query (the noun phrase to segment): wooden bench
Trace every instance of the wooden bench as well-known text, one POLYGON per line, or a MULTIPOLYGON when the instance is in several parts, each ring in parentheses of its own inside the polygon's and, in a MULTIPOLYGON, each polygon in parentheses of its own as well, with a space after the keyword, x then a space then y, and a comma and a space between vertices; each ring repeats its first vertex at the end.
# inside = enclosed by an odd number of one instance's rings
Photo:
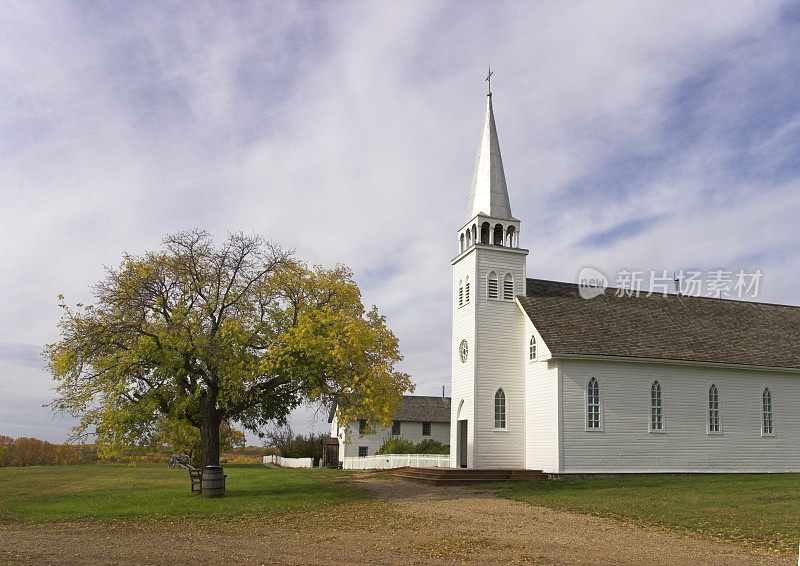
POLYGON ((191 491, 194 492, 195 490, 195 486, 197 486, 200 493, 202 493, 202 483, 201 485, 202 477, 202 469, 189 468, 189 474, 191 487, 191 491))

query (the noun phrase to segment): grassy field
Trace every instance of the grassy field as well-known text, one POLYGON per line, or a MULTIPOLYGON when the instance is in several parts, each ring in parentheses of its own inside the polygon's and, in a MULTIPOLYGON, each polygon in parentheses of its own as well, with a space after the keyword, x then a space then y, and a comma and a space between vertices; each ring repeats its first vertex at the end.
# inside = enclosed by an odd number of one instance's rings
MULTIPOLYGON (((114 465, 92 465, 13 468, 0 468, 0 522, 8 524, 77 521, 106 522, 242 516, 268 516, 295 510, 326 508, 333 512, 332 505, 361 501, 369 506, 367 493, 347 486, 339 480, 347 478, 348 472, 337 470, 269 469, 257 464, 227 464, 224 471, 228 475, 226 497, 219 499, 205 499, 189 490, 186 470, 168 470, 164 464, 114 465)), ((800 531, 800 474, 777 474, 773 475, 722 475, 666 476, 515 482, 492 485, 499 495, 535 505, 612 518, 623 523, 646 524, 781 552, 796 552, 800 531)))
POLYGON ((225 498, 205 499, 196 492, 190 493, 186 470, 169 470, 165 464, 140 464, 135 466, 99 464, 93 465, 12 468, 0 468, 0 520, 38 522, 67 521, 83 519, 104 521, 122 519, 254 514, 269 514, 278 511, 310 508, 346 502, 366 497, 366 493, 329 481, 332 474, 342 478, 342 472, 333 470, 269 469, 257 464, 227 464, 224 468, 227 477, 225 498))
POLYGON ((587 479, 567 479, 556 481, 537 481, 497 484, 500 495, 535 505, 612 518, 627 523, 654 525, 684 532, 782 552, 796 551, 800 537, 800 474, 745 475, 741 474, 669 476, 587 479))

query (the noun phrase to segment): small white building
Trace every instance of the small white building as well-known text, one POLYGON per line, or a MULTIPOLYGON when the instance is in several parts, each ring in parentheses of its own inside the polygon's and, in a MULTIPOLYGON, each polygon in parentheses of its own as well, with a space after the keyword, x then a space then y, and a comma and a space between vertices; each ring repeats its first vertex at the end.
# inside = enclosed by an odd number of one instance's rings
MULTIPOLYGON (((520 247, 520 221, 512 216, 494 118, 490 92, 464 226, 458 230, 458 253, 452 261, 453 290, 451 461, 452 467, 540 469, 549 473, 710 472, 800 472, 800 307, 701 297, 653 294, 630 295, 609 288, 592 298, 583 298, 576 284, 527 278, 526 265, 528 250, 520 247)), ((532 241, 534 254, 548 243, 532 241)))
POLYGON ((338 459, 341 463, 345 457, 375 455, 386 440, 390 438, 399 438, 417 444, 425 440, 433 440, 447 446, 450 442, 451 397, 405 395, 402 399, 400 407, 393 419, 393 427, 366 434, 367 421, 363 420, 340 425, 335 417, 335 406, 329 412, 330 434, 333 439, 338 439, 338 459))

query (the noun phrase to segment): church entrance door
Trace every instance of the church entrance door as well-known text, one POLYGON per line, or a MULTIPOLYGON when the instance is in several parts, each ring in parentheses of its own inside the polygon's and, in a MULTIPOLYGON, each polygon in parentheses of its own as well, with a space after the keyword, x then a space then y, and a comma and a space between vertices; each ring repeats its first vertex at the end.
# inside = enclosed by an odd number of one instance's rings
POLYGON ((457 454, 459 467, 463 468, 467 468, 467 430, 468 420, 459 420, 457 423, 457 454))

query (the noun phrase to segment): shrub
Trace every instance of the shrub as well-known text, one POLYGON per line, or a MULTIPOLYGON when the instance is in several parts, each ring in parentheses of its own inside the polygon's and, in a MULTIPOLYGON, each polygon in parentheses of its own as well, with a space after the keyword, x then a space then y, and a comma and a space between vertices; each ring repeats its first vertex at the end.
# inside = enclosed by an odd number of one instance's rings
POLYGON ((428 439, 422 441, 416 445, 416 453, 421 454, 450 454, 450 449, 449 445, 445 445, 435 440, 428 439))
POLYGON ((316 459, 322 458, 322 446, 320 437, 310 433, 308 436, 299 435, 293 439, 290 443, 280 449, 281 456, 287 458, 306 458, 310 457, 316 459))
POLYGON ((378 454, 411 454, 416 453, 416 446, 409 441, 396 437, 390 437, 383 443, 378 452, 378 454))
POLYGON ((289 424, 284 426, 272 429, 266 432, 265 448, 276 449, 283 458, 313 458, 315 463, 322 457, 322 435, 313 433, 306 435, 295 435, 289 424))
POLYGON ((398 437, 389 437, 383 444, 377 454, 450 454, 449 445, 444 445, 437 441, 429 439, 416 444, 398 437))

